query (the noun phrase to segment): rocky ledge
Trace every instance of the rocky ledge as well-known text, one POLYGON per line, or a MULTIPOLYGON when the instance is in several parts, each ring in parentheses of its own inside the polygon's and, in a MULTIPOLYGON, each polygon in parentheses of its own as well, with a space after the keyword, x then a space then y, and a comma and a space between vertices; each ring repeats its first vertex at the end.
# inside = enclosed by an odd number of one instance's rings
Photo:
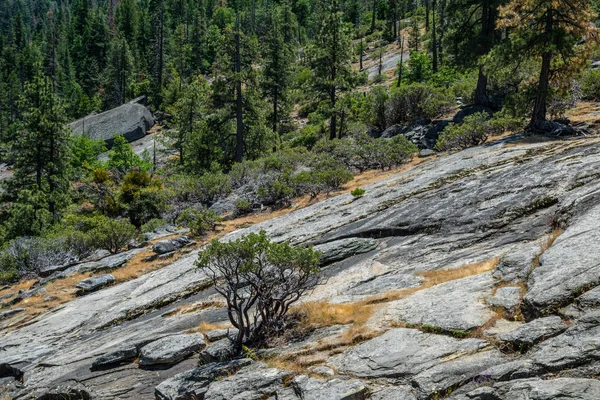
MULTIPOLYGON (((100 288, 18 327, 1 330, 0 350, 3 396, 16 399, 43 398, 124 399, 279 399, 376 400, 449 398, 454 400, 547 399, 597 400, 600 396, 600 299, 600 139, 585 139, 523 144, 505 141, 441 157, 431 157, 420 165, 365 187, 367 193, 359 200, 346 193, 286 215, 228 234, 223 241, 263 229, 275 240, 316 246, 324 251, 322 272, 328 281, 302 301, 321 301, 349 306, 368 303, 372 312, 364 318, 363 334, 344 341, 357 324, 322 326, 302 338, 245 358, 230 360, 225 329, 198 334, 202 326, 226 327, 227 315, 203 273, 194 271, 195 252, 185 255, 163 268, 127 282, 100 288), (273 363, 274 359, 295 361, 273 363)), ((21 316, 25 311, 3 315, 4 321, 21 316)))

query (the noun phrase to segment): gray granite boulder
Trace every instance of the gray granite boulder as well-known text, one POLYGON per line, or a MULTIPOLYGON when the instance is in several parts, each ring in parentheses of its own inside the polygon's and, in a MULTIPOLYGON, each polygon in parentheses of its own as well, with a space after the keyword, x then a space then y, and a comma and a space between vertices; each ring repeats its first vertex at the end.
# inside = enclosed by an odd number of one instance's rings
POLYGON ((198 351, 204 348, 206 345, 203 334, 198 333, 192 334, 182 334, 165 337, 152 342, 144 346, 140 350, 140 366, 147 366, 157 364, 173 364, 178 362, 198 351))
POLYGON ((126 347, 101 356, 95 359, 92 365, 92 369, 99 369, 116 364, 127 361, 131 361, 135 359, 138 355, 138 350, 137 346, 129 346, 131 347, 126 347))
POLYGON ((373 388, 371 391, 371 395, 370 400, 417 400, 417 395, 415 389, 407 385, 400 386, 384 387, 373 388))
POLYGON ((0 313, 0 320, 6 319, 11 317, 14 315, 24 311, 26 309, 22 308, 15 308, 10 310, 2 311, 0 313))
POLYGON ((204 400, 237 400, 266 399, 281 390, 286 386, 286 382, 293 374, 293 372, 282 370, 275 368, 270 368, 266 365, 261 363, 255 363, 247 367, 243 368, 235 374, 213 382, 204 395, 204 400))
POLYGON ((111 274, 105 274, 85 279, 76 284, 76 288, 80 290, 78 292, 80 295, 96 291, 105 286, 110 284, 116 280, 111 274))
POLYGON ((228 338, 224 338, 217 341, 209 343, 204 350, 201 351, 199 355, 199 364, 208 364, 208 363, 225 361, 231 359, 235 354, 234 346, 234 342, 228 338))
POLYGON ((533 320, 520 326, 516 329, 510 332, 499 335, 498 339, 504 342, 510 343, 515 350, 526 350, 533 345, 544 340, 557 335, 566 330, 568 327, 559 316, 551 316, 533 320))
POLYGON ((294 378, 290 384, 297 399, 306 400, 366 400, 368 392, 367 388, 363 382, 359 380, 346 378, 347 377, 335 378, 328 380, 322 380, 303 375, 299 375, 294 378))
POLYGON ((528 283, 528 291, 523 299, 526 310, 530 315, 542 315, 555 309, 569 304, 576 296, 600 284, 600 251, 589 251, 600 248, 600 226, 597 222, 600 218, 600 205, 591 209, 584 215, 574 220, 567 230, 555 240, 553 244, 540 258, 540 266, 531 273, 528 283))
POLYGON ((170 253, 182 247, 189 245, 191 242, 187 236, 182 236, 177 238, 165 240, 160 241, 155 244, 152 249, 155 253, 160 254, 165 254, 170 253))
POLYGON ((489 386, 475 388, 467 392, 460 390, 448 397, 449 400, 519 400, 523 399, 532 400, 597 400, 600 392, 600 381, 593 379, 559 378, 542 380, 538 378, 536 379, 525 379, 506 382, 493 383, 489 386))
POLYGON ((555 371, 573 367, 589 363, 600 358, 600 311, 596 311, 590 313, 578 320, 575 324, 559 335, 542 342, 532 348, 528 355, 534 362, 549 371, 555 371))
POLYGON ((407 384, 414 376, 438 365, 445 361, 458 359, 462 356, 475 354, 487 348, 489 344, 485 340, 473 339, 460 340, 446 336, 424 333, 414 329, 396 328, 388 331, 380 336, 350 348, 329 360, 328 364, 340 374, 355 376, 361 378, 387 378, 401 384, 407 384))
POLYGON ((149 110, 141 104, 134 104, 128 103, 118 107, 99 114, 89 115, 70 124, 73 135, 80 135, 85 132, 86 135, 92 139, 100 139, 105 141, 108 147, 111 147, 116 134, 121 134, 130 142, 142 138, 154 124, 154 120, 149 110))
POLYGON ((209 386, 215 379, 233 374, 245 366, 252 364, 252 360, 248 359, 239 359, 228 362, 208 364, 195 369, 178 374, 160 383, 155 389, 155 396, 157 400, 190 400, 193 398, 203 398, 209 386))

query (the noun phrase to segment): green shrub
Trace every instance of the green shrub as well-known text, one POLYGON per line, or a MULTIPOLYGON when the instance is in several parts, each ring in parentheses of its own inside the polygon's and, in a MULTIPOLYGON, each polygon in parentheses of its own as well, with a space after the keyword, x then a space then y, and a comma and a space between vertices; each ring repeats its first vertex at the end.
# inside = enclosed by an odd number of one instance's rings
POLYGON ((289 174, 284 174, 274 178, 271 176, 265 176, 262 182, 258 186, 256 192, 256 198, 259 203, 266 205, 272 205, 280 207, 288 205, 291 198, 294 193, 293 189, 290 185, 290 178, 289 174))
POLYGON ((431 118, 444 113, 452 107, 453 103, 453 99, 442 89, 438 88, 422 83, 413 83, 413 84, 392 89, 391 97, 386 106, 386 116, 387 126, 410 123, 419 118, 431 118))
POLYGON ((134 153, 126 138, 121 134, 114 136, 113 146, 109 154, 108 167, 117 170, 123 174, 127 173, 135 168, 138 168, 144 171, 149 171, 152 166, 147 160, 144 160, 134 153))
POLYGON ((354 179, 352 173, 342 166, 329 162, 320 162, 313 166, 310 171, 303 171, 297 174, 292 177, 292 185, 297 195, 308 194, 313 198, 317 197, 321 192, 329 193, 340 188, 344 184, 354 179))
POLYGON ((141 232, 152 232, 166 224, 164 220, 159 218, 153 218, 147 222, 142 225, 140 229, 141 232))
POLYGON ((353 197, 355 198, 359 198, 363 196, 367 192, 363 189, 361 188, 356 188, 350 192, 353 197))
POLYGON ((288 243, 273 243, 262 230, 259 234, 252 233, 239 239, 226 242, 213 240, 199 256, 196 267, 209 276, 217 292, 226 298, 230 322, 239 332, 233 348, 241 353, 243 345, 259 344, 266 338, 281 331, 284 319, 291 305, 300 299, 302 295, 313 289, 321 280, 318 274, 320 254, 312 249, 292 246, 288 243))
POLYGON ((251 202, 247 200, 241 199, 236 202, 236 214, 239 215, 244 215, 249 213, 253 211, 253 206, 251 202))
POLYGON ((583 72, 581 79, 581 91, 584 98, 592 100, 596 100, 600 99, 600 69, 588 69, 583 72))
POLYGON ((97 225, 89 233, 91 239, 97 248, 101 248, 109 251, 112 253, 117 253, 122 249, 133 239, 137 237, 136 227, 124 219, 115 219, 98 216, 96 220, 97 225))
POLYGON ((132 171, 124 177, 119 200, 124 207, 131 222, 134 226, 139 228, 145 223, 154 218, 160 218, 166 207, 166 194, 160 181, 152 178, 145 171, 132 171))
POLYGON ((182 212, 180 216, 176 219, 177 224, 188 227, 193 235, 198 236, 204 235, 206 233, 215 229, 222 220, 213 210, 207 209, 205 208, 200 211, 192 208, 188 208, 182 212))
POLYGON ((441 151, 448 150, 462 149, 483 144, 492 132, 489 122, 489 115, 485 112, 480 112, 469 116, 465 117, 462 124, 450 123, 441 133, 436 143, 436 148, 441 151))

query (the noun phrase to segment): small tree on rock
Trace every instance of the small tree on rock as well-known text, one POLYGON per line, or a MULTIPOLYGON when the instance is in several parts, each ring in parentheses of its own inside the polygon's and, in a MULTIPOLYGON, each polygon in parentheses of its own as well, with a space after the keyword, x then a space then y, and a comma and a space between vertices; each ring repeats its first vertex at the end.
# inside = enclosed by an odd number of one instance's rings
POLYGON ((277 331, 281 325, 291 305, 300 299, 302 295, 313 289, 319 282, 318 269, 320 254, 311 248, 302 248, 293 246, 288 243, 273 243, 264 232, 252 233, 237 240, 223 243, 214 239, 200 255, 196 265, 211 278, 217 292, 223 296, 227 303, 229 320, 239 331, 235 344, 236 351, 241 351, 243 345, 256 343, 267 335, 277 331))

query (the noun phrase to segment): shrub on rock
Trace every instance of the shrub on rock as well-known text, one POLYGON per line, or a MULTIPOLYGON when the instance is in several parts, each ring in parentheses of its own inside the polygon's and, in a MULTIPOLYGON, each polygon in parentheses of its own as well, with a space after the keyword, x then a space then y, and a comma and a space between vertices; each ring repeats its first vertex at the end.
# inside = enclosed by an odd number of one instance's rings
POLYGON ((214 239, 200 255, 196 265, 211 278, 218 293, 225 297, 228 307, 229 319, 233 326, 239 330, 235 345, 236 352, 241 351, 243 345, 258 343, 270 335, 279 333, 290 306, 318 284, 321 279, 317 276, 320 254, 311 248, 296 247, 286 243, 275 243, 268 238, 265 231, 258 233, 252 233, 239 239, 224 243, 214 239))
POLYGON ((489 115, 485 112, 479 112, 466 117, 462 124, 450 123, 441 134, 436 143, 436 149, 443 151, 446 150, 459 150, 483 144, 491 133, 492 129, 489 123, 489 115))
POLYGON ((214 230, 222 220, 213 210, 207 209, 197 210, 192 208, 188 208, 181 213, 176 222, 181 225, 188 227, 193 235, 200 236, 205 234, 210 231, 214 230))

